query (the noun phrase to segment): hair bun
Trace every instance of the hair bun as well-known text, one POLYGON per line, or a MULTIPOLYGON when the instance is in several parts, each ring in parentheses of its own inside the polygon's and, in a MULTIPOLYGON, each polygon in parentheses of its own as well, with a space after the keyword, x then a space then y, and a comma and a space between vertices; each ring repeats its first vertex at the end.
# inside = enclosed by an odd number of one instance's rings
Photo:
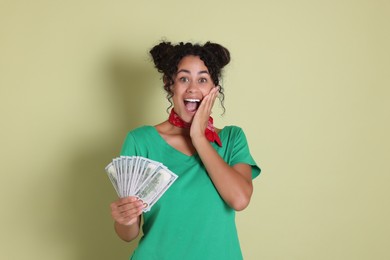
POLYGON ((214 54, 215 59, 219 64, 220 68, 222 68, 227 65, 230 61, 230 52, 226 48, 219 44, 210 42, 206 42, 203 47, 209 51, 214 54))
POLYGON ((170 65, 168 61, 174 51, 174 46, 169 42, 161 42, 150 50, 151 55, 156 68, 157 68, 160 73, 163 73, 167 68, 170 65))

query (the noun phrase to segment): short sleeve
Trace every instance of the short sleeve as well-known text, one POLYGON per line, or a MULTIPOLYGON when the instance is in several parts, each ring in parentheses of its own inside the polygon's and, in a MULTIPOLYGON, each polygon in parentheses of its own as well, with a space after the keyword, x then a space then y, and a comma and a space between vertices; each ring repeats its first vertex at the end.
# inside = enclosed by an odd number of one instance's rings
POLYGON ((242 129, 238 127, 236 127, 235 131, 234 138, 231 139, 234 143, 231 160, 231 165, 234 165, 240 163, 244 163, 250 165, 252 168, 252 179, 256 178, 260 173, 261 171, 260 167, 257 165, 250 153, 250 152, 246 137, 242 129))
POLYGON ((133 156, 137 155, 137 148, 136 141, 132 133, 130 132, 129 132, 126 137, 122 146, 121 152, 120 155, 123 156, 133 156))

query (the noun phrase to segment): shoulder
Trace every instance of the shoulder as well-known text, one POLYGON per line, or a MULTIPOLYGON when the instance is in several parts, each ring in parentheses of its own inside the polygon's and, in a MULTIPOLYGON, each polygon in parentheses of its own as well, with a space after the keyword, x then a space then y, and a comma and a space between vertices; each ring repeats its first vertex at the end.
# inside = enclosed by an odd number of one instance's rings
POLYGON ((242 133, 243 135, 243 129, 241 127, 233 125, 228 125, 230 126, 226 126, 219 131, 220 134, 225 135, 225 134, 230 135, 235 135, 240 134, 242 133))
POLYGON ((225 142, 232 144, 237 144, 246 143, 247 141, 246 136, 243 129, 240 127, 235 125, 231 125, 229 126, 225 126, 219 133, 219 135, 222 141, 225 142))
POLYGON ((121 155, 140 155, 144 156, 147 152, 149 147, 156 141, 156 137, 154 127, 152 126, 141 126, 129 131, 122 146, 121 155))
POLYGON ((154 127, 149 125, 144 125, 131 130, 128 132, 127 136, 140 137, 147 135, 154 131, 154 127))
POLYGON ((127 133, 125 140, 125 145, 129 145, 130 144, 132 145, 137 143, 138 144, 143 143, 148 140, 149 140, 154 137, 154 134, 155 130, 153 126, 145 125, 144 125, 131 130, 127 133))

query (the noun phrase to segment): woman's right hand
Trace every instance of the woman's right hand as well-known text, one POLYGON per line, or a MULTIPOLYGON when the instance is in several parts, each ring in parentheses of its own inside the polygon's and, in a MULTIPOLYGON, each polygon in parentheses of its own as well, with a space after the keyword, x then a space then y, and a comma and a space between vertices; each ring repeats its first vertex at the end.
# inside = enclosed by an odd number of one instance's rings
POLYGON ((132 196, 129 197, 121 198, 115 201, 110 205, 111 209, 111 214, 116 223, 123 225, 128 226, 138 222, 139 216, 142 214, 144 206, 143 202, 136 197, 132 196))

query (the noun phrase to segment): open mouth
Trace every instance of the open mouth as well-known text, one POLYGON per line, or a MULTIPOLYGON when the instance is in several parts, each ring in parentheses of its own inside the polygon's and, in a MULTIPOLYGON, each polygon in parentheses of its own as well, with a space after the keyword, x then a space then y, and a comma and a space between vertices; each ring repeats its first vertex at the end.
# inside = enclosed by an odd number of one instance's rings
POLYGON ((186 107, 186 109, 190 112, 195 112, 198 108, 200 104, 201 100, 197 99, 184 99, 184 103, 186 107))

